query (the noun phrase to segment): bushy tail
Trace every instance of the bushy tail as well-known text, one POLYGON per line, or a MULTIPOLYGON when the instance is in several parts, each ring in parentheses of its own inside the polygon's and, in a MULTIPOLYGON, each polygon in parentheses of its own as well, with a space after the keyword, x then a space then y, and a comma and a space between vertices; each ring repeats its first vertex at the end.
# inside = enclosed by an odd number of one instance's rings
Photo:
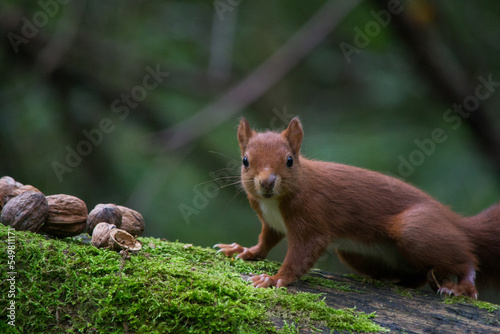
POLYGON ((478 283, 491 284, 500 288, 500 204, 499 202, 475 216, 471 217, 465 219, 465 228, 468 234, 473 240, 475 247, 475 254, 477 255, 479 264, 478 283))

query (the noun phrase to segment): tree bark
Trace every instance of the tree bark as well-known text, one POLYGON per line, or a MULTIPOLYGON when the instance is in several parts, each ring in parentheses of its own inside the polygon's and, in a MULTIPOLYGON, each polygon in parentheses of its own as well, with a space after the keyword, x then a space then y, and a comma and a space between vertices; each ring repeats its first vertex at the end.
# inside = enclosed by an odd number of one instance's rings
MULTIPOLYGON (((448 333, 452 334, 461 333, 500 333, 500 307, 493 311, 477 307, 469 303, 465 299, 453 304, 445 304, 445 297, 428 291, 409 289, 390 284, 384 284, 373 280, 333 274, 317 271, 313 271, 310 276, 325 278, 341 285, 348 285, 352 291, 346 292, 321 286, 315 286, 305 281, 301 280, 287 287, 291 293, 298 291, 314 293, 324 293, 325 301, 330 307, 338 309, 343 308, 354 308, 358 311, 369 313, 376 312, 376 317, 372 320, 382 326, 389 329, 391 333, 448 333)), ((280 319, 275 319, 276 324, 280 327, 280 319)), ((324 332, 328 332, 328 328, 321 328, 324 332)))

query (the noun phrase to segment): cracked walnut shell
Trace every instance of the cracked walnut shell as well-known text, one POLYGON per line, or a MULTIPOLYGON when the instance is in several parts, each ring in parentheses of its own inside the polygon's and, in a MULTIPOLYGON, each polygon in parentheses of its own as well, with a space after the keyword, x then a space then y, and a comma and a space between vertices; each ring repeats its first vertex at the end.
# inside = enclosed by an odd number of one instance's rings
POLYGON ((135 252, 140 250, 142 248, 142 244, 134 238, 131 234, 126 231, 121 229, 115 228, 110 231, 109 247, 117 251, 123 250, 135 252))

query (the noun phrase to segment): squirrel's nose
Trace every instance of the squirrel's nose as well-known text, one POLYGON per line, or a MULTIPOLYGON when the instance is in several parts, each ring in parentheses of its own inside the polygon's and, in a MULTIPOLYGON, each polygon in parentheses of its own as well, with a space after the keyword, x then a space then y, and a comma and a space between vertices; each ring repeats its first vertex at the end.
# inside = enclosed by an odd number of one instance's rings
POLYGON ((274 187, 277 179, 275 174, 270 174, 268 177, 259 181, 261 186, 267 191, 273 190, 274 187))

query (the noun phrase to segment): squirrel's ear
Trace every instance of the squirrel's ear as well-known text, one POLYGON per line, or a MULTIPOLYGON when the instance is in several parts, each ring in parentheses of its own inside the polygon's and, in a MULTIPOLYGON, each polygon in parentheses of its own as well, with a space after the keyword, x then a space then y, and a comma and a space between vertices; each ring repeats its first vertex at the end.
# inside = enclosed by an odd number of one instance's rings
POLYGON ((254 132, 250 127, 248 121, 244 118, 242 118, 239 125, 237 135, 238 140, 241 152, 243 153, 245 150, 249 140, 254 133, 254 132))
POLYGON ((298 155, 300 150, 301 144, 303 137, 303 131, 301 123, 298 117, 294 117, 290 122, 287 129, 282 132, 282 136, 287 140, 295 155, 298 155))

